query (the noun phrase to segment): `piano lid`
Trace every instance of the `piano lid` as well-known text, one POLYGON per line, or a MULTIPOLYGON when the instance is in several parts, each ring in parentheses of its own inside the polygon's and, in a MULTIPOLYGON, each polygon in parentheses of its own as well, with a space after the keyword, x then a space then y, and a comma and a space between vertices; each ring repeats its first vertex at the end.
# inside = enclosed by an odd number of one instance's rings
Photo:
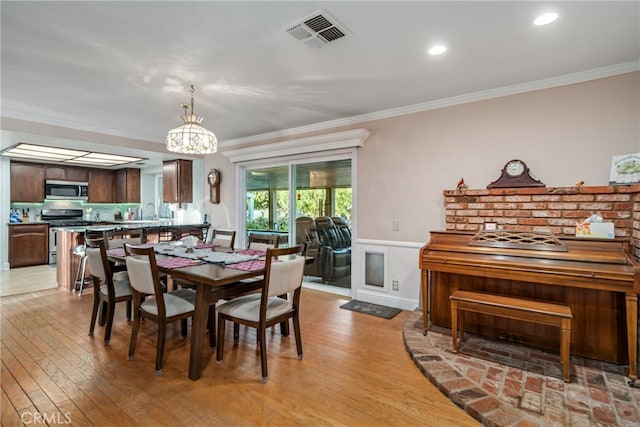
MULTIPOLYGON (((571 261, 595 263, 622 264, 637 264, 630 252, 630 238, 600 239, 589 239, 565 236, 555 236, 560 245, 564 246, 568 250, 540 250, 541 243, 536 239, 527 244, 516 245, 511 242, 490 242, 478 244, 470 243, 479 233, 475 232, 453 231, 430 231, 430 240, 421 250, 421 258, 427 258, 450 259, 465 255, 470 257, 481 256, 487 259, 498 256, 507 259, 521 258, 571 261)), ((494 230, 485 230, 494 232, 494 230)))

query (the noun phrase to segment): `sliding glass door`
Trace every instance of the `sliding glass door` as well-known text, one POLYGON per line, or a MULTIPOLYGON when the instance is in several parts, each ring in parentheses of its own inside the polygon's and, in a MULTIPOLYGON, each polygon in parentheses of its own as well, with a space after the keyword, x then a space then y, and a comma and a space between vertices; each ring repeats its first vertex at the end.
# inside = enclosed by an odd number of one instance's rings
POLYGON ((315 258, 315 262, 305 268, 306 280, 319 282, 344 287, 350 287, 351 263, 352 175, 351 158, 344 159, 317 161, 296 161, 281 165, 245 169, 246 209, 245 223, 247 236, 252 233, 271 233, 279 235, 281 244, 293 244, 306 243, 308 254, 315 258))

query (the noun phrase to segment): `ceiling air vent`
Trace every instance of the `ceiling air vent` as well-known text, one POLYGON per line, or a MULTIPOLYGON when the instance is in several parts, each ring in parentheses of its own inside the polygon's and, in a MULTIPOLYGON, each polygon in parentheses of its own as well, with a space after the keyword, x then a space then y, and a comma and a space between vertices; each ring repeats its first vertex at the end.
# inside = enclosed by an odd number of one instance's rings
POLYGON ((285 31, 297 39, 312 47, 321 47, 331 42, 350 35, 346 28, 340 24, 324 10, 319 10, 285 27, 285 31))

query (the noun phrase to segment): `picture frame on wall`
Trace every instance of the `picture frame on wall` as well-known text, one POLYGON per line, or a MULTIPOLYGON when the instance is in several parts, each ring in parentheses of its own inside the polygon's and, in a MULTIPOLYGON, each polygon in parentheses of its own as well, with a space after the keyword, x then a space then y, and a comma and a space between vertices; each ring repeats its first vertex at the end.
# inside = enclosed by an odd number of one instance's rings
POLYGON ((640 183, 640 153, 631 153, 633 154, 620 155, 612 157, 609 182, 610 185, 626 185, 640 183))

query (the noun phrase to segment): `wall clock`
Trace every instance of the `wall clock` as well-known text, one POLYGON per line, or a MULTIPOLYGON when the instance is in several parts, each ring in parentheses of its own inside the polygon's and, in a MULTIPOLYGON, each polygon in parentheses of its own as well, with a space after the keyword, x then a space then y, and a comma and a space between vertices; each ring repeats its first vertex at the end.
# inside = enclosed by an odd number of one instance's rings
POLYGON ((220 203, 220 173, 217 169, 213 169, 208 173, 207 178, 210 188, 210 202, 216 204, 220 203))
POLYGON ((533 187, 545 187, 545 184, 533 178, 530 173, 529 169, 523 161, 518 159, 514 159, 507 162, 501 172, 501 176, 487 186, 488 189, 495 188, 510 188, 533 187))

